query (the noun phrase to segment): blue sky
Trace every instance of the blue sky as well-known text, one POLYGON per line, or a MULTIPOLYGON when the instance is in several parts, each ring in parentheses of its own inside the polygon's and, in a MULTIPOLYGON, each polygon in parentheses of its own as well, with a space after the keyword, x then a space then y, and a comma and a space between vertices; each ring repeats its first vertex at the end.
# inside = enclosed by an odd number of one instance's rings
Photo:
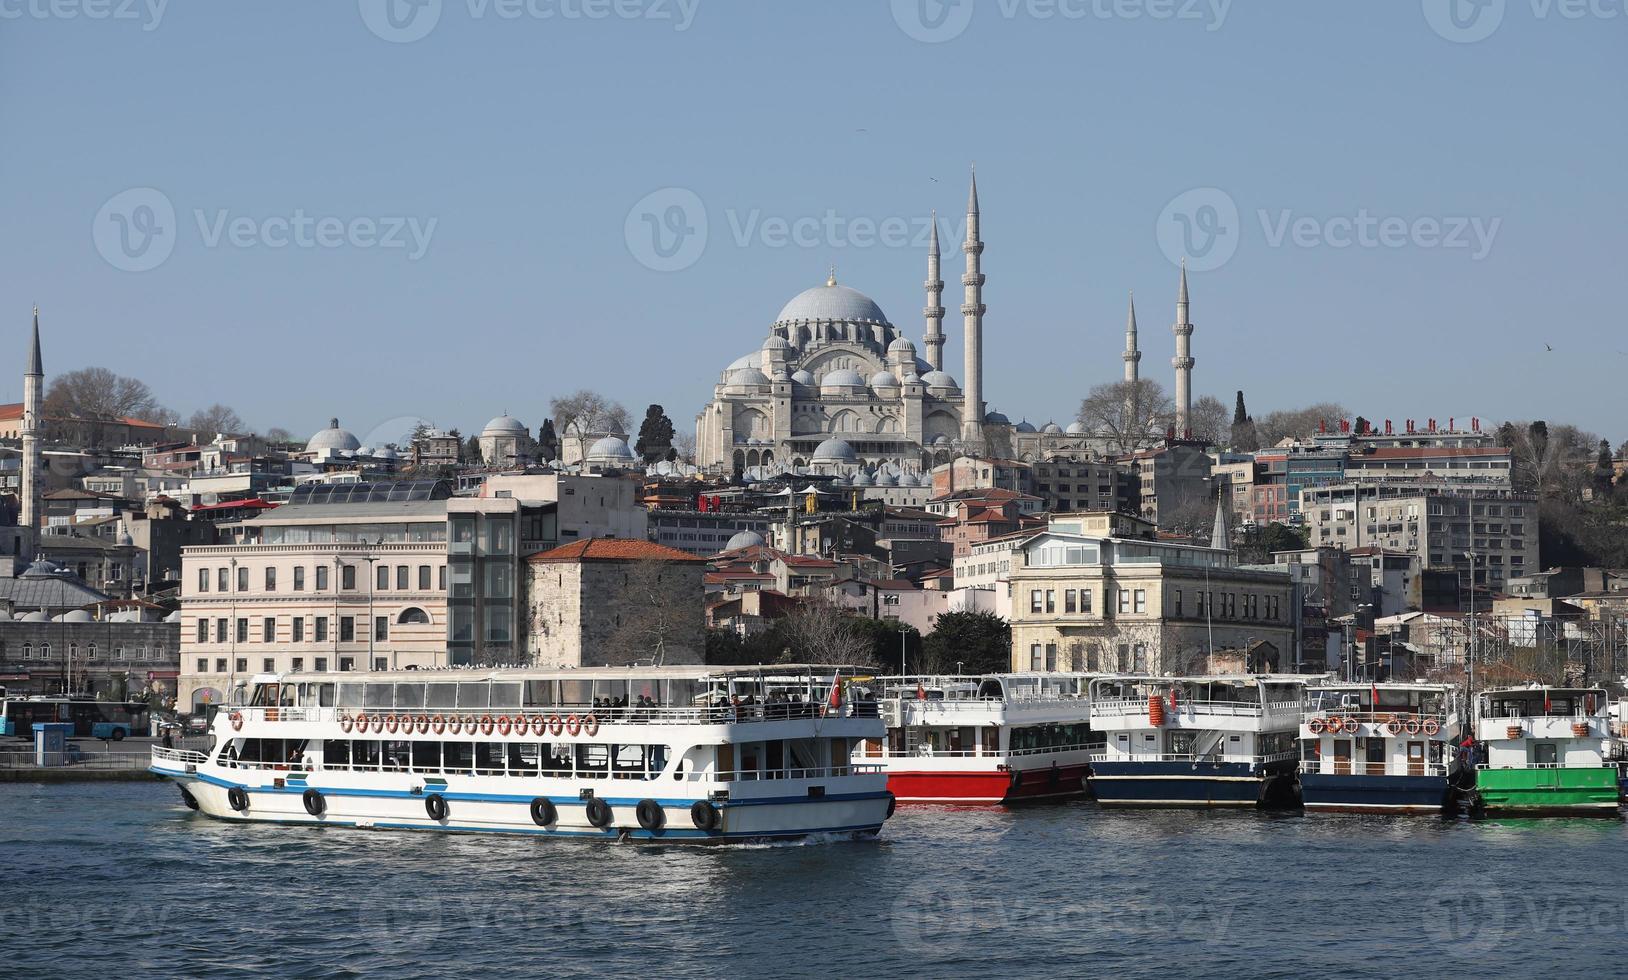
MULTIPOLYGON (((587 385, 634 410, 659 401, 685 430, 725 364, 758 345, 783 302, 827 273, 870 294, 919 341, 925 257, 918 233, 932 207, 958 236, 970 162, 978 164, 986 245, 986 399, 1014 419, 1068 421, 1089 386, 1118 376, 1127 290, 1137 290, 1146 375, 1169 383, 1176 272, 1171 253, 1193 248, 1194 391, 1225 399, 1242 387, 1254 412, 1334 399, 1371 418, 1548 417, 1623 438, 1628 342, 1621 324, 1628 12, 1622 0, 1495 0, 1446 20, 1448 0, 1277 3, 1170 0, 996 0, 789 4, 741 0, 392 0, 322 0, 216 3, 187 0, 0 0, 0 294, 17 356, 0 375, 0 400, 15 400, 30 304, 41 304, 48 374, 96 363, 143 379, 178 412, 225 401, 255 427, 312 431, 334 414, 363 436, 414 415, 470 432, 504 409, 536 428, 551 396, 587 385)), ((946 249, 948 361, 960 373, 959 249, 946 249)))

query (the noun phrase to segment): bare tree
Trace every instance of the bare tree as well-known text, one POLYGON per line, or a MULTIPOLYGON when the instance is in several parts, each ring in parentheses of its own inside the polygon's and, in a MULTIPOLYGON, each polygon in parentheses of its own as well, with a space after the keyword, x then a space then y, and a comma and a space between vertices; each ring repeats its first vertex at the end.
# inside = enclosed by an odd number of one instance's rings
POLYGON ((285 428, 281 427, 273 427, 268 429, 265 435, 265 439, 268 443, 275 444, 283 444, 293 442, 294 438, 291 432, 285 428))
POLYGON ((569 395, 551 400, 551 411, 560 435, 576 438, 580 457, 586 456, 587 441, 591 436, 612 431, 626 432, 630 421, 629 413, 623 406, 593 391, 582 389, 569 395))
POLYGON ((870 666, 874 659, 874 650, 871 638, 852 616, 824 598, 813 598, 804 603, 802 607, 781 621, 781 630, 791 643, 794 659, 813 664, 870 666))
POLYGON ((1347 417, 1347 410, 1339 403, 1319 403, 1300 409, 1271 411, 1256 424, 1261 446, 1272 446, 1286 438, 1309 439, 1319 432, 1320 423, 1331 430, 1337 427, 1338 421, 1347 417))
POLYGON ((1189 417, 1189 427, 1192 439, 1204 441, 1212 446, 1221 446, 1230 442, 1230 409, 1216 397, 1206 395, 1198 399, 1193 403, 1189 417))
POLYGON ((701 591, 696 577, 686 574, 683 563, 656 559, 625 562, 624 582, 614 602, 621 611, 621 624, 607 642, 620 663, 648 662, 662 666, 670 644, 688 648, 699 658, 703 652, 704 622, 701 591), (693 592, 685 584, 696 582, 693 592))
POLYGON ((114 419, 128 417, 161 422, 167 413, 159 404, 146 384, 139 380, 118 375, 105 368, 89 367, 58 375, 52 380, 44 400, 43 409, 46 415, 59 418, 92 419, 114 419))
POLYGON ((673 447, 678 455, 678 459, 686 463, 694 464, 695 460, 696 442, 693 431, 679 430, 674 432, 673 447))
POLYGON ((195 411, 187 421, 186 428, 194 430, 200 435, 209 434, 237 434, 243 430, 244 424, 240 416, 230 407, 217 403, 205 409, 195 411))
POLYGON ((1134 382, 1121 382, 1101 384, 1093 387, 1082 402, 1077 418, 1092 434, 1104 440, 1112 451, 1124 453, 1146 448, 1162 439, 1174 419, 1174 403, 1157 382, 1145 379, 1134 382))

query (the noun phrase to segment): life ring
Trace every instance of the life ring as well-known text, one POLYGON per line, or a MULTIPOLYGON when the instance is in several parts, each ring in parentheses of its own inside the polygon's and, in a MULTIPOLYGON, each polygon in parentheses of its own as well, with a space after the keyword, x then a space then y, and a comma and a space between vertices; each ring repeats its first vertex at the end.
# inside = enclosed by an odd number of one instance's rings
POLYGON ((302 795, 302 802, 307 813, 314 817, 322 816, 326 808, 325 800, 322 793, 314 788, 307 788, 302 795))
POLYGON ((666 817, 664 809, 654 799, 643 799, 636 805, 636 816, 640 825, 644 830, 654 833, 660 832, 665 827, 666 817))
POLYGON ((1389 734, 1393 736, 1400 734, 1403 729, 1403 723, 1393 716, 1386 724, 1386 729, 1389 734))
POLYGON ((692 805, 690 810, 692 821, 698 830, 711 831, 718 829, 721 819, 721 814, 718 807, 710 801, 704 800, 697 800, 692 805))
POLYGON ((512 721, 508 715, 499 715, 494 723, 498 734, 502 736, 508 736, 512 729, 512 721))
POLYGON ((445 732, 446 728, 446 719, 441 714, 436 714, 430 718, 430 728, 436 734, 441 734, 445 732))
POLYGON ((365 712, 356 715, 354 720, 355 730, 358 733, 366 733, 369 729, 370 724, 372 719, 365 712))
POLYGON ((1325 724, 1323 718, 1319 716, 1310 720, 1308 727, 1311 733, 1315 735, 1321 735, 1325 730, 1325 724))
POLYGON ((557 714, 553 714, 548 718, 547 723, 548 730, 551 735, 557 736, 562 733, 563 725, 561 717, 557 714))
POLYGON ((1424 721, 1422 725, 1423 734, 1433 737, 1440 733, 1440 724, 1436 719, 1432 718, 1424 721))
POLYGON ((588 714, 584 719, 582 725, 583 734, 589 737, 595 736, 599 729, 599 722, 594 714, 588 714))
POLYGON ((351 732, 354 726, 354 720, 348 713, 340 713, 338 720, 341 730, 346 733, 351 732))
POLYGON ((243 724, 243 717, 241 712, 234 711, 229 714, 229 720, 234 731, 241 731, 243 724))
POLYGON ((420 735, 429 732, 430 720, 428 716, 423 714, 418 714, 415 720, 415 729, 420 735))
POLYGON ((529 726, 532 734, 540 737, 546 733, 547 729, 547 719, 543 716, 532 716, 529 720, 529 726))
POLYGON ((229 805, 234 811, 243 812, 249 808, 249 798, 242 786, 234 786, 229 789, 227 796, 229 805))
POLYGON ((530 804, 530 814, 533 821, 536 825, 545 827, 556 823, 558 818, 557 807, 547 798, 540 797, 532 800, 530 804))
POLYGON ((574 737, 579 734, 581 727, 581 722, 577 715, 571 713, 564 722, 566 733, 574 737))
POLYGON ((492 734, 495 725, 493 717, 489 714, 484 714, 479 721, 479 726, 481 734, 488 735, 492 734))
POLYGON ((399 722, 397 716, 393 713, 384 716, 383 721, 383 728, 388 733, 394 733, 397 731, 399 722))
POLYGON ((1410 735, 1415 735, 1419 734, 1422 728, 1421 722, 1416 718, 1411 718, 1404 724, 1405 731, 1410 735))
POLYGON ((1338 715, 1331 715, 1327 718, 1326 725, 1326 730, 1331 734, 1336 734, 1341 730, 1342 720, 1338 715))
POLYGON ((461 734, 465 726, 465 720, 460 716, 455 715, 448 718, 448 731, 452 734, 461 734))
POLYGON ((611 808, 603 799, 596 797, 591 797, 587 800, 585 810, 588 821, 594 827, 603 829, 613 821, 613 813, 611 808))
POLYGON ((1358 730, 1360 726, 1355 718, 1348 716, 1342 720, 1342 730, 1347 734, 1355 734, 1358 730))

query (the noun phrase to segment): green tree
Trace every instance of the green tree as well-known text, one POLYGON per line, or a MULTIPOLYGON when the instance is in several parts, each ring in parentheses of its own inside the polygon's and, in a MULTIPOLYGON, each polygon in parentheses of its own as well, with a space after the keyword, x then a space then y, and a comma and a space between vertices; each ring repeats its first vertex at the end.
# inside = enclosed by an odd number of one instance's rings
POLYGON ((1247 413, 1243 390, 1237 390, 1236 395, 1230 437, 1231 448, 1239 452, 1254 452, 1260 448, 1260 441, 1253 418, 1247 413))
POLYGON ((924 640, 919 670, 929 673, 955 672, 958 662, 964 673, 989 673, 1011 670, 1011 632, 1009 623, 992 613, 959 611, 943 613, 935 618, 932 631, 924 640))
POLYGON ((539 431, 537 442, 541 458, 545 461, 552 461, 560 458, 560 442, 556 432, 553 419, 545 419, 539 431))
POLYGON ((647 464, 664 459, 670 459, 673 452, 674 425, 660 404, 650 404, 640 428, 634 449, 647 464))
POLYGON ((472 436, 462 442, 461 462, 469 464, 478 464, 483 461, 479 441, 476 436, 472 436))

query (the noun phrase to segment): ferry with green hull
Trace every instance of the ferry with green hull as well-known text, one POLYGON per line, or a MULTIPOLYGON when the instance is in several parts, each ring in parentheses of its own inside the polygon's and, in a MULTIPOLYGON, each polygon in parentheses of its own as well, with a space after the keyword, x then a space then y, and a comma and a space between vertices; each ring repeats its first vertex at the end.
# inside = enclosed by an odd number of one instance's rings
POLYGON ((1599 689, 1534 686, 1487 690, 1477 700, 1477 738, 1485 755, 1476 773, 1476 796, 1478 808, 1489 814, 1540 816, 1619 815, 1621 801, 1606 691, 1599 689))

